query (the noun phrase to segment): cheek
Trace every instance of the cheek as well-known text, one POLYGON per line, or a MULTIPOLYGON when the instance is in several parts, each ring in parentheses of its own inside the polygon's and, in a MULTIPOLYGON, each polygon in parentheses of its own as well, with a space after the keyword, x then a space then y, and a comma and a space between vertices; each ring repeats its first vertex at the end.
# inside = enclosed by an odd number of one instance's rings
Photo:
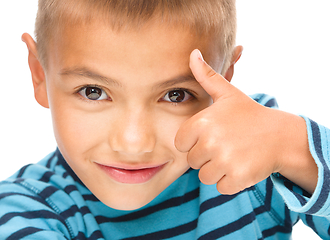
POLYGON ((177 159, 178 156, 183 157, 181 156, 185 157, 186 154, 183 154, 176 149, 175 144, 175 140, 177 132, 185 121, 191 117, 189 116, 177 116, 170 114, 172 115, 165 115, 161 118, 162 120, 158 122, 157 129, 158 129, 157 133, 158 137, 158 142, 166 143, 166 146, 170 149, 172 153, 175 153, 177 159))
POLYGON ((104 125, 105 123, 101 121, 102 117, 101 117, 96 114, 87 114, 83 112, 69 107, 71 106, 57 106, 52 108, 52 112, 54 131, 55 137, 60 148, 64 149, 70 153, 77 153, 82 151, 85 152, 92 148, 96 145, 102 140, 104 140, 106 131, 104 125))

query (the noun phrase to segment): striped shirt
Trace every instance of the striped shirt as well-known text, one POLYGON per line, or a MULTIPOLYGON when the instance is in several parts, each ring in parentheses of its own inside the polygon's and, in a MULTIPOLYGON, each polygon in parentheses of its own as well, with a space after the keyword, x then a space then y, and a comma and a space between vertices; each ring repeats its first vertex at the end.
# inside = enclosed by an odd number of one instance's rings
MULTIPOLYGON (((208 186, 201 183, 198 178, 198 171, 190 169, 147 205, 134 211, 122 211, 109 208, 97 199, 84 185, 69 167, 58 149, 38 163, 25 166, 10 178, 0 183, 0 239, 44 239, 141 239, 236 239, 290 239, 292 228, 300 219, 324 239, 330 239, 330 199, 329 195, 330 187, 330 157, 329 153, 330 145, 330 130, 305 117, 307 125, 310 149, 319 169, 319 175, 317 187, 312 196, 293 183, 278 174, 274 174, 265 180, 235 195, 221 195, 217 190, 215 185, 208 186)), ((257 94, 252 97, 260 103, 269 107, 277 107, 276 101, 271 97, 261 94, 257 94)))

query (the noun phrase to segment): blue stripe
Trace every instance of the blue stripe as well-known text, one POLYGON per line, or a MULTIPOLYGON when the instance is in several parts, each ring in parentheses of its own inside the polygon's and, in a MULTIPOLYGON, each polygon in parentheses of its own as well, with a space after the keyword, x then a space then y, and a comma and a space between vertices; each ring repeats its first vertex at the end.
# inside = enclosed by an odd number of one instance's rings
POLYGON ((188 223, 172 228, 156 232, 147 234, 145 235, 128 238, 122 239, 123 240, 142 240, 159 239, 163 239, 175 237, 189 232, 194 230, 197 226, 198 219, 195 220, 188 223))
POLYGON ((189 192, 182 196, 172 198, 154 206, 144 209, 128 214, 122 216, 111 218, 106 217, 102 216, 96 216, 95 218, 99 225, 100 224, 110 222, 123 222, 135 220, 146 216, 159 211, 170 208, 180 206, 180 205, 191 201, 199 197, 199 188, 198 188, 194 190, 190 192, 189 192))
POLYGON ((228 235, 236 231, 240 230, 244 227, 252 223, 256 218, 256 216, 254 212, 250 212, 252 213, 247 214, 239 219, 225 226, 221 227, 206 234, 197 239, 202 240, 207 240, 220 238, 224 236, 228 235))
POLYGON ((306 213, 307 214, 314 214, 318 212, 324 205, 328 198, 330 190, 330 183, 329 185, 330 174, 329 169, 324 158, 322 150, 321 135, 320 130, 318 124, 311 120, 310 121, 312 130, 312 134, 314 145, 315 150, 317 154, 318 158, 320 162, 323 166, 323 177, 324 181, 321 190, 320 194, 316 202, 306 213))

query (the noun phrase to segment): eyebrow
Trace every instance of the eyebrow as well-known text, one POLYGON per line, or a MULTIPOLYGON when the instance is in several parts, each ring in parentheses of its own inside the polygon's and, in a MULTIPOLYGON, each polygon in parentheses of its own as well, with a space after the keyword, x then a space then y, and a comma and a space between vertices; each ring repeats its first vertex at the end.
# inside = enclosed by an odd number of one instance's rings
MULTIPOLYGON (((102 75, 87 68, 83 67, 78 67, 76 68, 66 68, 60 71, 59 75, 66 75, 64 76, 74 75, 86 78, 89 78, 98 81, 102 82, 107 85, 113 85, 119 87, 123 87, 123 85, 118 81, 108 77, 102 75)), ((155 85, 152 89, 166 88, 182 83, 190 82, 188 83, 198 84, 197 80, 191 75, 189 74, 185 74, 187 75, 181 75, 168 80, 166 80, 162 82, 155 85)))
POLYGON ((152 88, 168 88, 175 85, 182 83, 186 83, 199 84, 195 78, 193 76, 189 75, 182 75, 169 80, 167 80, 158 84, 157 84, 152 88))
POLYGON ((122 84, 119 82, 113 79, 103 76, 84 67, 80 67, 78 68, 68 68, 61 70, 59 74, 62 75, 68 76, 69 75, 74 75, 86 78, 88 78, 101 82, 105 83, 107 85, 112 85, 120 87, 122 87, 122 84))

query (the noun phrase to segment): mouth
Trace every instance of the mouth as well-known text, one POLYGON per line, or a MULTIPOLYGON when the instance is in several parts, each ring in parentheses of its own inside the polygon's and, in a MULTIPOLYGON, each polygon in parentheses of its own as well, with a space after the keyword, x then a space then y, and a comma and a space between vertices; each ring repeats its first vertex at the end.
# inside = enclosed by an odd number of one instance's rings
POLYGON ((160 165, 156 166, 139 168, 121 168, 110 166, 108 166, 97 163, 98 166, 109 176, 114 180, 120 183, 129 184, 139 184, 147 182, 157 174, 165 165, 165 164, 160 165))

